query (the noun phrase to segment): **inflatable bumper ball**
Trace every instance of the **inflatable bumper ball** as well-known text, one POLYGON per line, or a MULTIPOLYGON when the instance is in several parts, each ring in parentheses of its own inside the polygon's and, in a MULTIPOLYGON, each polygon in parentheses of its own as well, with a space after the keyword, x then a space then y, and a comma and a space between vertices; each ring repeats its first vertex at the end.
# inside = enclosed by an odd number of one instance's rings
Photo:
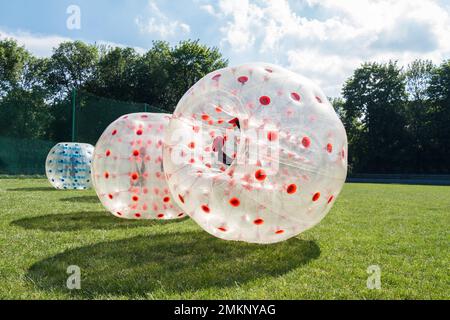
POLYGON ((295 236, 319 223, 330 210, 344 183, 347 171, 347 141, 345 129, 323 92, 308 79, 280 67, 272 65, 254 63, 216 71, 206 76, 189 89, 177 106, 166 133, 164 152, 164 165, 169 187, 179 206, 204 229, 212 235, 227 240, 236 240, 255 243, 275 243, 295 236))
POLYGON ((87 189, 92 186, 91 179, 91 166, 94 149, 93 145, 82 143, 59 143, 50 150, 46 160, 46 174, 49 181, 56 189, 87 189))
POLYGON ((173 219, 182 218, 186 216, 173 200, 166 182, 163 170, 162 154, 163 142, 163 135, 170 118, 168 114, 136 113, 122 116, 111 124, 101 136, 95 147, 92 174, 94 187, 101 202, 112 214, 118 217, 128 219, 173 219))

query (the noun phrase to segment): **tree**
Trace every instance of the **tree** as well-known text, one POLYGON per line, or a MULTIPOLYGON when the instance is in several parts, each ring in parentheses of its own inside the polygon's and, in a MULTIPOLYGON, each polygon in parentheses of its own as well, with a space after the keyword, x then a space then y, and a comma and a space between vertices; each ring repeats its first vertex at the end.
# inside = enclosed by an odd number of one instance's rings
POLYGON ((345 119, 345 108, 344 110, 345 101, 343 98, 339 97, 329 97, 328 99, 332 105, 336 113, 341 120, 342 122, 342 119, 345 119))
POLYGON ((49 133, 49 128, 53 117, 50 111, 50 107, 45 101, 43 96, 40 91, 28 91, 21 88, 13 88, 0 103, 0 136, 5 136, 17 138, 36 139, 40 139, 47 138, 49 133))
POLYGON ((429 150, 435 172, 441 172, 450 173, 450 116, 450 60, 448 60, 443 62, 440 66, 434 69, 427 92, 429 96, 431 105, 429 113, 429 118, 430 124, 429 131, 430 133, 428 142, 430 146, 430 150, 429 150))
POLYGON ((136 90, 135 101, 149 104, 150 105, 167 110, 171 110, 170 106, 172 99, 168 88, 172 85, 171 82, 170 66, 172 62, 171 53, 171 49, 168 43, 163 41, 155 41, 150 49, 139 59, 135 72, 137 83, 136 90))
POLYGON ((55 49, 53 54, 50 59, 47 70, 47 84, 49 89, 55 97, 61 99, 67 97, 73 89, 78 89, 90 79, 93 75, 98 62, 99 53, 98 48, 94 45, 86 44, 80 41, 76 41, 72 42, 66 42, 62 43, 55 49))
POLYGON ((106 97, 127 101, 146 103, 152 106, 172 112, 184 93, 197 81, 208 73, 227 65, 227 61, 223 59, 217 48, 210 48, 201 44, 197 41, 187 40, 172 48, 166 41, 155 41, 152 47, 145 54, 140 55, 130 48, 101 48, 100 57, 92 76, 85 83, 82 87, 90 92, 106 97))
POLYGON ((217 48, 209 48, 204 45, 200 45, 198 40, 194 41, 183 41, 171 51, 172 61, 170 71, 170 87, 172 98, 172 105, 175 106, 187 90, 204 76, 213 71, 227 66, 228 61, 222 58, 222 56, 217 48))
POLYGON ((9 39, 4 40, 0 40, 0 98, 2 97, 10 90, 14 87, 17 86, 21 78, 24 67, 27 62, 30 58, 30 54, 22 47, 18 46, 16 41, 9 39))
POLYGON ((354 71, 353 76, 346 81, 342 92, 345 99, 344 108, 344 117, 343 122, 347 129, 350 144, 349 159, 356 172, 392 172, 404 169, 405 164, 402 158, 405 154, 405 134, 404 103, 406 96, 404 77, 402 71, 394 61, 386 64, 366 63, 354 71))
POLYGON ((425 101, 428 97, 428 89, 431 79, 434 68, 433 63, 429 60, 419 60, 421 59, 413 61, 411 64, 409 64, 405 73, 406 77, 406 89, 409 96, 409 100, 421 102, 425 101))
POLYGON ((83 87, 90 92, 104 97, 128 101, 133 101, 136 94, 136 85, 137 81, 136 74, 136 66, 140 58, 140 57, 133 48, 121 48, 117 47, 113 48, 109 47, 102 47, 100 50, 100 57, 92 76, 83 87))
POLYGON ((405 73, 406 79, 406 87, 408 95, 408 100, 406 104, 405 116, 407 125, 409 154, 409 161, 416 172, 426 172, 430 167, 430 154, 429 145, 430 125, 431 125, 429 116, 431 106, 428 92, 431 79, 435 68, 432 62, 428 60, 414 60, 408 67, 405 73))
POLYGON ((166 110, 172 112, 181 98, 188 89, 204 76, 213 71, 226 66, 228 61, 224 59, 217 48, 210 48, 195 41, 188 40, 182 42, 172 49, 167 42, 159 41, 154 42, 153 47, 142 57, 136 70, 137 84, 137 101, 146 103, 166 110))
POLYGON ((23 138, 41 138, 47 136, 49 124, 52 118, 49 112, 49 108, 45 101, 46 95, 43 74, 47 60, 34 57, 27 51, 23 47, 19 47, 14 40, 2 40, 0 46, 0 135, 23 138))

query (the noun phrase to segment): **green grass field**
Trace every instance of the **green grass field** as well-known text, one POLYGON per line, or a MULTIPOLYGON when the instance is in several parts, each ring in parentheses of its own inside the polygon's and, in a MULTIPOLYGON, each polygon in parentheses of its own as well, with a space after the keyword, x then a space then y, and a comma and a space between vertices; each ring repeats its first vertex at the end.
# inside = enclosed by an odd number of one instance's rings
POLYGON ((347 184, 332 210, 319 225, 291 240, 273 245, 257 245, 222 241, 208 235, 189 219, 174 222, 144 221, 126 221, 115 218, 104 210, 92 191, 55 191, 44 179, 2 179, 0 185, 0 299, 49 299, 86 298, 107 299, 111 298, 164 299, 427 299, 450 299, 450 187, 359 184, 347 184), (81 267, 81 290, 70 290, 66 288, 67 268, 70 264, 81 267), (368 276, 367 269, 371 264, 381 267, 381 290, 369 290, 366 284, 368 276))

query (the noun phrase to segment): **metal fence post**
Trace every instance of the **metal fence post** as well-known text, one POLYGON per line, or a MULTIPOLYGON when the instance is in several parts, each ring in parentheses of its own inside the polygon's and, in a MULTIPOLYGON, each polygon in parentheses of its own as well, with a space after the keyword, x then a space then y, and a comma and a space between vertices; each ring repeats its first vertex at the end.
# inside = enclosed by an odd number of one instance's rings
POLYGON ((76 123, 76 89, 74 88, 72 92, 72 142, 75 142, 76 134, 75 132, 76 128, 75 129, 76 123))

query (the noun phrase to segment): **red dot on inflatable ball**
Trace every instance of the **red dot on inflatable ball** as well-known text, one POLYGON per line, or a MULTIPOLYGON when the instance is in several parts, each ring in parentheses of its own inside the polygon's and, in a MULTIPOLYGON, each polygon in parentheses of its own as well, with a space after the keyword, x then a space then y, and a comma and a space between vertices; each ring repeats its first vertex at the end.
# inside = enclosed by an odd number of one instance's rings
POLYGON ((275 141, 278 139, 278 135, 277 132, 273 131, 270 131, 267 136, 268 140, 271 141, 275 141))
POLYGON ((234 207, 238 207, 240 204, 240 200, 237 198, 234 198, 230 199, 229 203, 234 207))
POLYGON ((300 101, 301 98, 299 94, 295 92, 291 93, 291 98, 296 101, 300 101))
POLYGON ((137 180, 139 177, 138 173, 132 173, 131 176, 132 181, 133 180, 137 180))
POLYGON ((332 196, 330 196, 328 200, 328 204, 332 202, 334 198, 333 194, 332 196))
POLYGON ((305 137, 302 139, 302 143, 303 147, 307 148, 310 147, 311 143, 311 141, 309 137, 305 137))
POLYGON ((260 218, 259 218, 255 220, 254 219, 254 224, 257 225, 262 225, 264 222, 264 220, 260 218))
POLYGON ((242 76, 238 78, 238 81, 243 84, 244 84, 248 81, 248 77, 246 76, 242 76))
POLYGON ((263 181, 265 180, 267 176, 264 170, 260 169, 255 172, 255 178, 259 181, 263 181))
POLYGON ((321 195, 320 192, 318 192, 314 194, 312 200, 315 202, 319 200, 321 195))
POLYGON ((261 104, 262 105, 264 105, 265 106, 270 104, 271 102, 271 101, 270 97, 266 96, 262 96, 262 98, 261 96, 259 100, 261 104))
POLYGON ((332 144, 328 143, 330 144, 327 144, 326 149, 328 153, 332 153, 333 149, 333 148, 332 144))
POLYGON ((294 184, 290 184, 287 188, 287 192, 288 194, 292 194, 296 193, 297 189, 297 186, 294 184))

